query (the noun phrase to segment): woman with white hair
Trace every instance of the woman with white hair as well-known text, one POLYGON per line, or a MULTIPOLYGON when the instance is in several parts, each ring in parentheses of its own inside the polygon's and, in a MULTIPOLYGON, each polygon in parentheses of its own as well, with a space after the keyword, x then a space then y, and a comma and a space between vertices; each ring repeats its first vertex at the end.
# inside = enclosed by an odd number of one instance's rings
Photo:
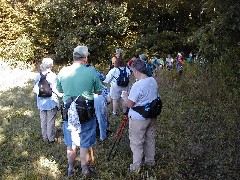
POLYGON ((55 132, 56 134, 55 122, 59 104, 57 94, 53 93, 51 93, 51 97, 42 97, 39 93, 39 85, 40 79, 46 76, 46 79, 49 84, 50 87, 52 92, 57 92, 56 87, 56 74, 51 70, 53 66, 53 60, 50 58, 43 58, 42 63, 40 66, 40 72, 36 77, 34 81, 34 87, 33 91, 37 96, 37 106, 40 111, 41 129, 41 130, 43 141, 50 142, 54 142, 55 140, 55 132))

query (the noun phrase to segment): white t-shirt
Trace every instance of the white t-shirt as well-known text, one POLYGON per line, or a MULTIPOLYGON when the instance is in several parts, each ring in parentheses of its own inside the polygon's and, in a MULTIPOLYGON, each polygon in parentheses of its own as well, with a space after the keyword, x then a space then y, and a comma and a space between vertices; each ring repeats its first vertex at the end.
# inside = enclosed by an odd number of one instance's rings
MULTIPOLYGON (((137 106, 143 106, 147 104, 147 102, 151 102, 158 97, 158 85, 156 81, 153 77, 147 77, 147 78, 136 81, 132 86, 132 87, 129 93, 128 99, 134 102, 134 107, 137 106)), ((134 119, 139 120, 146 120, 139 113, 130 108, 129 111, 128 116, 134 119)))
POLYGON ((166 61, 166 63, 170 65, 173 63, 173 58, 168 58, 167 56, 166 61))
MULTIPOLYGON (((116 84, 117 82, 116 78, 117 79, 120 75, 120 72, 118 68, 114 67, 114 68, 110 70, 106 76, 105 80, 102 82, 106 83, 110 83, 111 85, 112 86, 116 84)), ((126 71, 129 77, 131 74, 130 70, 126 67, 126 71)), ((125 67, 118 67, 122 70, 124 70, 125 67)))

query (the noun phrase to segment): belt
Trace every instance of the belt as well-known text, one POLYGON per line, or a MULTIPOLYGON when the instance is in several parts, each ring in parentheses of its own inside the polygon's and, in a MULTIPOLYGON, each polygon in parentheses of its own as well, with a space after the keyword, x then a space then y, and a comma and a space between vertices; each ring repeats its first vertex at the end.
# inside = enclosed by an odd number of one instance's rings
POLYGON ((72 97, 67 99, 65 103, 63 104, 67 104, 73 102, 77 97, 78 96, 74 96, 72 97))

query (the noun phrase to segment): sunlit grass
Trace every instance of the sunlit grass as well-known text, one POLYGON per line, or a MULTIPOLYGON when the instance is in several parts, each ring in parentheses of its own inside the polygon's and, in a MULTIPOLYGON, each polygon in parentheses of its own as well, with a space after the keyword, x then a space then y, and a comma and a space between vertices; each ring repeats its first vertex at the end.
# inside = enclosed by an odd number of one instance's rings
POLYGON ((61 173, 58 166, 59 166, 55 160, 52 160, 48 158, 44 157, 40 157, 34 164, 34 168, 38 170, 37 171, 41 174, 46 174, 47 171, 49 176, 50 175, 51 177, 57 179, 55 178, 60 178, 59 176, 61 173))
MULTIPOLYGON (((233 161, 235 153, 234 145, 236 138, 236 122, 239 103, 236 99, 237 89, 235 94, 231 92, 224 83, 223 78, 207 77, 202 73, 196 75, 197 70, 189 67, 184 74, 180 78, 175 71, 167 71, 163 70, 156 78, 159 84, 159 88, 163 103, 163 108, 162 113, 158 118, 157 125, 156 166, 152 169, 145 168, 139 175, 137 179, 214 179, 217 177, 219 179, 236 179, 238 176, 237 172, 229 167, 236 167, 233 161)), ((41 138, 39 112, 36 106, 35 97, 32 91, 32 80, 23 87, 16 87, 0 93, 0 169, 1 179, 67 179, 66 174, 67 167, 66 148, 63 142, 63 136, 61 128, 61 122, 60 111, 58 114, 56 123, 58 131, 58 141, 53 144, 44 143, 41 138)), ((128 169, 132 161, 132 154, 129 146, 128 131, 128 126, 126 128, 114 158, 107 162, 107 158, 114 142, 114 138, 121 124, 122 117, 114 118, 110 117, 111 111, 111 103, 109 106, 109 117, 110 124, 113 134, 109 137, 107 141, 101 144, 98 142, 94 149, 96 161, 94 165, 97 171, 96 179, 127 179, 128 169)), ((75 173, 71 179, 78 179, 81 171, 80 166, 79 155, 77 158, 75 173)))

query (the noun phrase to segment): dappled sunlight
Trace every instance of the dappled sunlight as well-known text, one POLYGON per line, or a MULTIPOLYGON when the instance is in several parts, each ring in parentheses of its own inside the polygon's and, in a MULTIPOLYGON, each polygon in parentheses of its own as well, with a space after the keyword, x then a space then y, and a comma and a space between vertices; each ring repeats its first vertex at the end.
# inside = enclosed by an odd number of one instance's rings
POLYGON ((24 157, 28 157, 29 155, 28 151, 24 151, 20 154, 24 157))
POLYGON ((2 128, 0 128, 0 144, 2 144, 6 139, 6 137, 4 133, 3 134, 4 129, 2 128))
POLYGON ((53 177, 54 178, 55 178, 59 177, 61 173, 58 166, 59 166, 56 162, 55 160, 51 160, 47 158, 42 156, 42 157, 39 158, 34 164, 35 170, 39 172, 41 174, 47 175, 45 174, 47 174, 53 177))
POLYGON ((34 111, 26 110, 23 114, 24 116, 29 117, 29 118, 34 117, 35 113, 34 111))
POLYGON ((29 134, 26 132, 22 133, 24 134, 18 135, 12 138, 12 140, 13 144, 14 144, 18 147, 22 147, 26 142, 25 141, 30 138, 29 134))
MULTIPOLYGON (((13 108, 12 107, 8 106, 2 106, 0 105, 1 112, 2 111, 9 111, 13 108)), ((1 94, 0 93, 0 95, 1 95, 1 94)))

